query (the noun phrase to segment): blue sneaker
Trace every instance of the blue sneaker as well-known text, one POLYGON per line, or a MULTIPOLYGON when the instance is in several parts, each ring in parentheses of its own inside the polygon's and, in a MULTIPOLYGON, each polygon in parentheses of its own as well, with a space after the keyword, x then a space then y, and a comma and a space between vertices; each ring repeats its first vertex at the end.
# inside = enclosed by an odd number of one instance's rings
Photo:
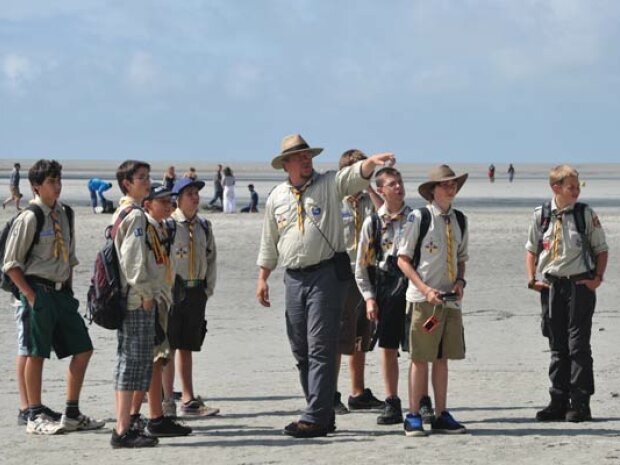
POLYGON ((405 418, 404 425, 405 435, 413 437, 416 436, 426 436, 427 434, 423 427, 423 421, 421 415, 408 413, 405 418))
POLYGON ((444 411, 432 422, 431 429, 432 433, 445 434, 459 434, 466 433, 466 429, 465 426, 456 421, 448 411, 444 411))

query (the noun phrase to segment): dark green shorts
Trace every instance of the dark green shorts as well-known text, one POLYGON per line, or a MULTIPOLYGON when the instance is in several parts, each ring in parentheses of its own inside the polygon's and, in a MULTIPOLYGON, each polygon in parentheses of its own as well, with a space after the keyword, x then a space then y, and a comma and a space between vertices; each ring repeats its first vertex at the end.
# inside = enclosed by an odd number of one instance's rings
POLYGON ((57 291, 35 283, 33 287, 36 293, 35 303, 32 309, 24 296, 20 296, 27 315, 22 321, 29 356, 49 358, 52 346, 56 355, 60 359, 73 355, 92 350, 93 346, 83 318, 78 312, 79 302, 66 290, 57 291))

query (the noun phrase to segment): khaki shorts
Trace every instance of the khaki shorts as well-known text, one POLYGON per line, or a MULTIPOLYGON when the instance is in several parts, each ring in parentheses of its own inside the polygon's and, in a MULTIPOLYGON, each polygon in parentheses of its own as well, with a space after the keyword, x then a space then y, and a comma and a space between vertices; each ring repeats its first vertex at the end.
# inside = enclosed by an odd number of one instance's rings
POLYGON ((407 302, 407 312, 412 311, 412 323, 410 333, 410 356, 413 361, 421 361, 432 362, 439 359, 464 359, 465 355, 464 329, 461 309, 447 308, 442 305, 435 306, 427 302, 407 302), (434 314, 439 322, 433 332, 426 332, 421 326, 434 314))
POLYGON ((155 329, 157 330, 163 331, 164 335, 164 340, 159 344, 154 346, 154 363, 161 359, 166 364, 170 356, 170 346, 167 335, 168 327, 168 307, 164 304, 158 302, 157 307, 158 316, 156 325, 160 327, 155 329))
POLYGON ((374 325, 366 316, 366 304, 353 278, 347 283, 348 287, 340 323, 339 342, 339 353, 347 355, 351 355, 355 352, 368 352, 374 325))

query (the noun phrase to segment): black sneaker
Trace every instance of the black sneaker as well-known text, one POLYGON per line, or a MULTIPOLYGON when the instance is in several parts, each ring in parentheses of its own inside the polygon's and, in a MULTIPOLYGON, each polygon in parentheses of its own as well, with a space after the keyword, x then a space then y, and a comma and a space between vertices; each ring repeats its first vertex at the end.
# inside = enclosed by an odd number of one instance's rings
POLYGON ((131 414, 130 417, 130 422, 129 429, 136 431, 142 434, 144 431, 148 421, 144 415, 138 414, 131 414))
POLYGON ((432 433, 447 434, 461 434, 466 432, 465 426, 456 421, 448 411, 443 411, 435 420, 432 424, 431 429, 432 433))
POLYGON ((382 410, 384 407, 384 403, 375 397, 374 396, 369 388, 365 388, 363 393, 357 396, 349 396, 348 401, 348 407, 350 411, 357 410, 382 410))
POLYGON ((565 416, 565 420, 569 422, 578 423, 586 421, 592 421, 592 417, 590 407, 584 404, 571 404, 567 411, 565 416))
POLYGON ((342 403, 341 398, 341 393, 337 391, 335 393, 334 399, 334 403, 333 407, 336 415, 341 415, 350 413, 346 406, 342 403))
POLYGON ((155 437, 176 437, 189 435, 192 431, 190 427, 183 425, 169 417, 161 417, 154 420, 149 420, 145 428, 144 433, 146 436, 155 437))
POLYGON ((301 420, 291 423, 284 428, 284 434, 297 438, 307 438, 322 437, 327 436, 328 428, 324 426, 318 424, 306 422, 301 420))
POLYGON ((129 429, 122 435, 118 435, 115 429, 113 429, 112 437, 110 442, 113 448, 132 448, 153 447, 157 445, 159 441, 156 437, 148 437, 135 430, 129 429))
POLYGON ((431 424, 435 419, 435 415, 430 396, 425 395, 420 399, 419 406, 419 412, 425 424, 431 424))
POLYGON ((536 413, 536 420, 540 422, 565 421, 568 407, 568 403, 569 402, 557 399, 552 399, 548 406, 541 410, 536 413))
POLYGON ((17 423, 17 425, 23 426, 27 425, 29 417, 29 412, 27 407, 26 409, 22 410, 18 410, 17 423))
POLYGON ((385 399, 384 405, 384 409, 382 413, 377 417, 377 424, 382 425, 386 425, 399 424, 403 422, 401 402, 398 397, 390 397, 385 399))
POLYGON ((46 414, 46 415, 54 421, 58 422, 60 421, 62 417, 62 413, 54 411, 48 407, 44 405, 42 406, 43 408, 42 413, 46 414))

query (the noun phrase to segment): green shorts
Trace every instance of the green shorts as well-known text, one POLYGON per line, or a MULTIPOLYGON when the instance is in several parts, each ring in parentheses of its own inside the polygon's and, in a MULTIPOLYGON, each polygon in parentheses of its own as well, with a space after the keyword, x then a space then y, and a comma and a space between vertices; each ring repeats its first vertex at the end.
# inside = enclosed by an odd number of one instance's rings
POLYGON ((407 311, 412 313, 412 322, 410 332, 410 356, 413 361, 421 361, 432 362, 439 359, 465 359, 465 351, 464 331, 461 310, 440 305, 436 306, 427 302, 407 302, 407 311), (428 333, 423 327, 424 323, 434 314, 438 321, 433 330, 428 333))
POLYGON ((78 312, 79 302, 66 290, 57 291, 46 286, 34 283, 32 286, 36 293, 35 303, 32 309, 24 296, 20 295, 22 304, 27 315, 22 322, 28 356, 49 358, 52 346, 58 359, 92 350, 93 346, 83 318, 78 312))

